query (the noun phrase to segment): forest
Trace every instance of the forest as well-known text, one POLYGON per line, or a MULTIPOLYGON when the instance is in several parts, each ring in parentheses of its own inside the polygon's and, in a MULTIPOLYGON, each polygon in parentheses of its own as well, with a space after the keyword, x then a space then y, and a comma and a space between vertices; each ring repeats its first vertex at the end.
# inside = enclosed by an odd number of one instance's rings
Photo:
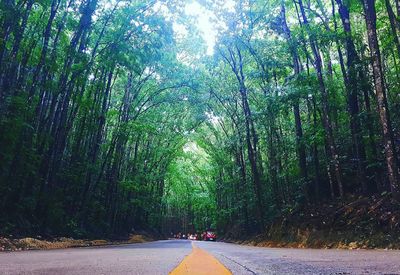
POLYGON ((152 0, 1 0, 0 9, 0 234, 87 237, 118 236, 137 230, 152 230, 157 232, 192 231, 213 228, 222 234, 234 227, 244 234, 260 233, 276 217, 300 207, 317 208, 322 203, 376 195, 388 195, 396 205, 400 197, 400 0, 152 0))

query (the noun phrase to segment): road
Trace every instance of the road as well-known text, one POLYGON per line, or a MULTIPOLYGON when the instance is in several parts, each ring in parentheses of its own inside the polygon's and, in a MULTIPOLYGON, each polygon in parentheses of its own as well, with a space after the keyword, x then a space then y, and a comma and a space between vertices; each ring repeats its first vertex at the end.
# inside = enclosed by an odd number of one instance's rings
POLYGON ((165 240, 156 242, 104 247, 80 248, 40 251, 4 252, 0 254, 0 274, 147 274, 173 274, 201 274, 203 271, 189 268, 200 268, 204 271, 209 270, 218 270, 218 274, 271 274, 387 274, 385 275, 400 274, 400 251, 368 250, 336 250, 263 248, 215 242, 205 242, 181 240, 165 240))

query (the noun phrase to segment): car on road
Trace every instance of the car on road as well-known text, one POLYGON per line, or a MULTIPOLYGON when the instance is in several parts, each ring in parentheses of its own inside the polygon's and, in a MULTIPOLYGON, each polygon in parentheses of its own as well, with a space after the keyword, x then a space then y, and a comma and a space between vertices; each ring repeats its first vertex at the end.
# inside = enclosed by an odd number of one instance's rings
POLYGON ((217 236, 216 235, 215 231, 213 230, 208 230, 203 233, 203 240, 206 241, 216 241, 217 236))

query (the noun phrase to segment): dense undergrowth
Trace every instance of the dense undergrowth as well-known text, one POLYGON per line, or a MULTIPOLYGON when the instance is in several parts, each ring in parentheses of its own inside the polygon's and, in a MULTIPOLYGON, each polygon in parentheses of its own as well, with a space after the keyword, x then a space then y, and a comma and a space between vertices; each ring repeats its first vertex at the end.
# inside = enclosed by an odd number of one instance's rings
POLYGON ((339 200, 317 205, 307 205, 290 210, 285 211, 266 226, 266 231, 262 234, 251 236, 247 236, 240 232, 233 230, 226 233, 223 240, 259 246, 276 247, 319 248, 347 248, 351 249, 362 248, 379 248, 400 249, 400 206, 398 202, 386 194, 369 197, 348 197, 344 200, 339 200))

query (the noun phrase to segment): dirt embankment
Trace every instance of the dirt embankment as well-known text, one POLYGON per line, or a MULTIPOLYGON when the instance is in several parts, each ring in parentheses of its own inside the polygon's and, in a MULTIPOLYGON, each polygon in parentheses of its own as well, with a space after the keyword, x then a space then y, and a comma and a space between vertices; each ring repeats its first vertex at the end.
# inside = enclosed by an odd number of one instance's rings
POLYGON ((7 251, 30 250, 34 250, 55 249, 77 247, 102 246, 107 245, 126 244, 137 243, 141 243, 155 240, 155 238, 147 234, 132 234, 124 240, 120 240, 116 241, 100 239, 96 240, 87 240, 68 238, 57 238, 50 240, 44 240, 39 237, 35 238, 30 237, 18 239, 0 237, 0 251, 7 251))
POLYGON ((270 224, 266 228, 265 233, 245 239, 241 239, 232 232, 228 232, 227 236, 231 236, 226 241, 232 241, 243 244, 268 247, 324 248, 345 248, 349 249, 368 248, 377 248, 400 249, 400 203, 395 201, 388 195, 381 195, 381 196, 349 198, 343 201, 338 201, 326 204, 305 206, 301 209, 290 211, 277 218, 270 224))

